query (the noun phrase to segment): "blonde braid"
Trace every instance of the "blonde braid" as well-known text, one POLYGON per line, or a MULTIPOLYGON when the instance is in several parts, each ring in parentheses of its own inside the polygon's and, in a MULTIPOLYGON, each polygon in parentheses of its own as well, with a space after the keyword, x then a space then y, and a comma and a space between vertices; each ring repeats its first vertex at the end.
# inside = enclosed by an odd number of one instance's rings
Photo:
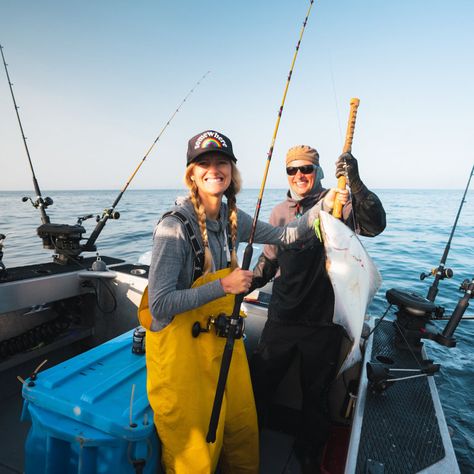
POLYGON ((238 221, 236 201, 236 195, 240 190, 242 181, 241 176, 237 168, 233 162, 231 162, 232 172, 232 181, 225 193, 227 200, 229 212, 228 218, 231 232, 232 249, 231 258, 231 270, 237 268, 238 264, 237 253, 236 249, 237 243, 237 237, 238 221))
POLYGON ((190 191, 189 196, 193 205, 197 217, 204 248, 204 261, 203 276, 211 271, 213 261, 211 252, 209 248, 205 209, 199 197, 197 186, 192 178, 192 174, 195 164, 193 163, 187 167, 184 178, 184 182, 190 191))
POLYGON ((209 248, 208 237, 206 222, 206 216, 205 209, 199 198, 197 187, 193 181, 190 191, 189 195, 194 207, 198 220, 201 235, 204 247, 204 262, 203 275, 207 274, 211 271, 212 265, 212 255, 209 248))
POLYGON ((227 199, 229 213, 228 217, 231 234, 232 247, 231 260, 231 270, 237 268, 238 264, 236 248, 237 241, 237 237, 238 219, 237 215, 236 198, 232 192, 228 194, 227 199))

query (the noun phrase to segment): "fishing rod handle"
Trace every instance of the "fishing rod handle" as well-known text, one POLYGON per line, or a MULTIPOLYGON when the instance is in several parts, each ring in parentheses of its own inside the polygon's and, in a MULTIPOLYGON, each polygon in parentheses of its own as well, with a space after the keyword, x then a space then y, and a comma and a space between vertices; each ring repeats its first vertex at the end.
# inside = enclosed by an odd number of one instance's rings
POLYGON ((455 331, 469 305, 469 300, 473 297, 474 293, 474 278, 467 286, 465 294, 459 301, 444 330, 443 331, 442 336, 445 338, 452 338, 455 331))
MULTIPOLYGON (((244 293, 235 296, 234 304, 229 331, 227 336, 221 363, 214 401, 206 440, 209 443, 214 443, 216 438, 216 432, 219 420, 223 397, 227 380, 229 370, 232 357, 237 325, 240 315, 240 309, 244 297, 244 293)), ((251 243, 248 243, 245 249, 241 268, 245 270, 249 269, 253 253, 253 247, 251 243)))
MULTIPOLYGON (((207 434, 205 439, 209 443, 214 443, 216 439, 216 433, 219 421, 223 398, 231 362, 233 353, 233 350, 237 325, 231 324, 229 328, 229 331, 227 336, 221 363, 217 385, 207 434)), ((239 309, 243 299, 243 294, 237 295, 236 300, 240 297, 239 309)))
MULTIPOLYGON (((357 98, 352 98, 350 102, 350 111, 349 116, 343 153, 351 152, 356 120, 358 106, 359 108, 360 100, 357 98)), ((342 205, 336 198, 334 205, 333 212, 333 216, 337 218, 341 218, 342 214, 342 205)), ((345 175, 338 178, 337 189, 345 189, 347 184, 345 175)))
POLYGON ((344 143, 343 153, 351 152, 356 120, 358 107, 359 107, 360 101, 358 98, 352 98, 350 102, 350 110, 346 134, 345 145, 344 143))

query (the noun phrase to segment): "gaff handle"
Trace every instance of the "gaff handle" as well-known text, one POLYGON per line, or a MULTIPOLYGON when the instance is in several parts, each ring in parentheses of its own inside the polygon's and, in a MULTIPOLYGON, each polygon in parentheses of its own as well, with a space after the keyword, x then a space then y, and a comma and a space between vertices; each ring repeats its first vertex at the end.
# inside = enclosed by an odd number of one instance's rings
MULTIPOLYGON (((350 111, 349 116, 343 153, 350 152, 352 148, 352 144, 356 121, 357 111, 360 101, 358 98, 352 98, 350 102, 350 111)), ((337 218, 341 218, 342 214, 342 204, 336 199, 334 204, 333 213, 332 211, 333 216, 337 218)), ((346 189, 346 176, 342 176, 338 178, 337 187, 339 189, 346 189)))

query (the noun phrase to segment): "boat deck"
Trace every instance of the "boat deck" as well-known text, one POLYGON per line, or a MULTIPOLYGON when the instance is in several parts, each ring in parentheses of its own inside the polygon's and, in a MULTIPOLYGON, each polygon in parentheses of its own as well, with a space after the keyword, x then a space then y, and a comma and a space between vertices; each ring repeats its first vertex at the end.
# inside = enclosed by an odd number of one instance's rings
MULTIPOLYGON (((117 277, 114 281, 114 290, 117 309, 111 314, 104 314, 100 308, 111 308, 105 299, 99 309, 96 301, 83 285, 77 269, 58 275, 39 275, 35 279, 17 280, 2 283, 1 289, 8 298, 1 301, 4 312, 0 311, 1 320, 17 325, 20 319, 31 319, 43 314, 47 317, 65 307, 73 312, 77 305, 52 307, 48 310, 42 304, 47 293, 49 301, 57 301, 60 296, 67 294, 67 301, 79 299, 81 303, 82 325, 88 333, 81 333, 81 338, 63 339, 44 347, 15 355, 0 364, 0 474, 24 473, 25 440, 29 429, 29 423, 20 423, 22 407, 21 384, 17 379, 18 374, 25 380, 46 357, 49 361, 41 370, 51 367, 136 326, 136 308, 146 283, 146 273, 136 273, 136 266, 116 266, 117 277), (39 310, 24 309, 25 296, 29 297, 28 306, 40 305, 39 310), (25 295, 25 288, 34 288, 34 290, 25 295), (87 324, 92 318, 93 326, 87 324)), ((334 474, 375 472, 396 473, 424 472, 453 474, 459 471, 435 385, 432 377, 397 382, 383 393, 372 393, 368 386, 365 366, 362 372, 347 465, 344 472, 344 463, 350 428, 348 420, 339 419, 333 433, 334 441, 328 444, 322 472, 334 474)), ((276 416, 272 429, 261 433, 261 474, 300 474, 301 470, 294 448, 294 433, 298 418, 298 381, 290 377, 299 371, 294 369, 287 374, 286 390, 281 387, 275 397, 276 416)), ((367 344, 365 361, 380 362, 380 357, 393 358, 392 368, 418 368, 411 353, 397 349, 394 343, 393 322, 383 321, 367 344)), ((250 353, 257 342, 266 318, 266 305, 244 303, 248 312, 246 348, 250 353)), ((70 337, 77 330, 71 325, 67 333, 70 337)), ((341 394, 333 393, 332 400, 341 399, 341 394)), ((361 371, 357 368, 357 380, 361 371)), ((7 330, 8 325, 0 321, 7 330)))
MULTIPOLYGON (((355 430, 360 429, 360 435, 354 438, 349 454, 349 471, 358 474, 369 472, 404 473, 408 474, 422 472, 456 474, 459 470, 436 388, 433 378, 424 376, 395 382, 380 392, 372 389, 367 382, 367 370, 365 366, 361 379, 360 398, 354 420, 355 430)), ((426 358, 424 351, 416 353, 408 350, 401 343, 399 348, 394 342, 397 330, 393 321, 383 320, 377 327, 367 349, 365 361, 392 369, 403 370, 395 376, 401 378, 413 376, 423 363, 426 358)))

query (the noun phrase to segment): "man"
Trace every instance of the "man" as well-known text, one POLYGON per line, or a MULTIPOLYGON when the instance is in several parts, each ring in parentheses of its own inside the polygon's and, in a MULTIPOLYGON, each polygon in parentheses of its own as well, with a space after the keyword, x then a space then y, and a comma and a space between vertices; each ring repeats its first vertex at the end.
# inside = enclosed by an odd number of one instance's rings
MULTIPOLYGON (((252 289, 263 286, 274 277, 272 296, 268 310, 268 319, 252 361, 252 376, 260 427, 265 427, 273 395, 295 357, 300 357, 300 380, 302 392, 302 426, 297 438, 296 449, 302 460, 303 472, 318 472, 321 453, 329 434, 330 423, 327 396, 330 384, 335 374, 344 329, 332 323, 334 304, 334 294, 325 266, 324 248, 318 241, 310 241, 303 245, 295 246, 285 250, 278 246, 266 245, 255 268, 252 289)), ((289 149, 286 158, 286 170, 288 177, 289 189, 286 199, 272 210, 270 221, 271 225, 281 226, 298 218, 318 201, 323 200, 323 209, 331 213, 327 205, 330 192, 322 187, 323 171, 320 165, 318 152, 309 146, 301 145, 289 149)), ((386 225, 385 212, 379 198, 364 185, 359 176, 357 161, 349 152, 340 156, 336 163, 336 178, 346 174, 353 197, 349 202, 347 191, 342 191, 340 201, 344 203, 342 217, 343 222, 358 233, 365 236, 375 236, 382 232, 386 225)))

